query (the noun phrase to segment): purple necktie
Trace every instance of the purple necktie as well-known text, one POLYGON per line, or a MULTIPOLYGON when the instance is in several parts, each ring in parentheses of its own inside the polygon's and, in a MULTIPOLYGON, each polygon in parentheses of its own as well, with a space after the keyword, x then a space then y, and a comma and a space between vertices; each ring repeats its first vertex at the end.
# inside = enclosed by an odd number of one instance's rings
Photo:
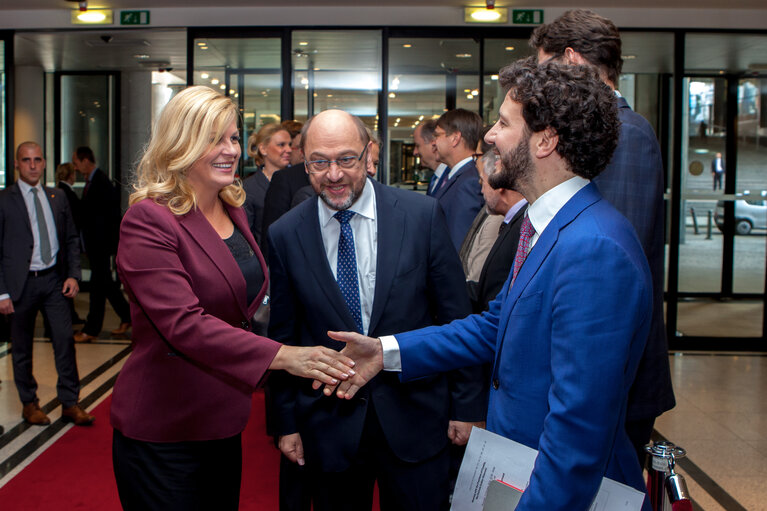
POLYGON ((529 252, 531 239, 535 231, 527 215, 526 214, 520 228, 520 236, 514 262, 511 285, 513 285, 517 275, 529 252))

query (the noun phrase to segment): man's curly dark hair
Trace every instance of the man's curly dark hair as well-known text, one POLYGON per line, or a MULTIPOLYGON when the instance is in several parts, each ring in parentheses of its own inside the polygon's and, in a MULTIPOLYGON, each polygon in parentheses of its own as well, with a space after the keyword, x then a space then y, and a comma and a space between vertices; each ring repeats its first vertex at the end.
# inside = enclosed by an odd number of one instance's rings
POLYGON ((500 70, 499 77, 500 83, 509 95, 510 99, 522 105, 522 113, 528 129, 533 133, 552 128, 558 135, 557 153, 567 162, 570 171, 581 177, 592 179, 602 172, 611 159, 618 141, 619 123, 615 93, 599 78, 596 70, 585 66, 571 66, 550 62, 539 66, 533 56, 516 62, 500 70))

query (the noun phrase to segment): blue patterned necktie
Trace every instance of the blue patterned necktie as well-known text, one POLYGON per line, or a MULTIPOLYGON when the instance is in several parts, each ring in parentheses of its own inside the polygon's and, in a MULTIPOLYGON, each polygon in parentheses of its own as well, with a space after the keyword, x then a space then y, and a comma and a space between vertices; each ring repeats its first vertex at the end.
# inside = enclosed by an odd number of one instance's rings
POLYGON ((355 213, 351 211, 346 210, 335 213, 334 218, 340 223, 340 232, 338 245, 337 268, 337 282, 350 312, 353 317, 359 333, 363 333, 357 266, 353 233, 349 221, 355 213))

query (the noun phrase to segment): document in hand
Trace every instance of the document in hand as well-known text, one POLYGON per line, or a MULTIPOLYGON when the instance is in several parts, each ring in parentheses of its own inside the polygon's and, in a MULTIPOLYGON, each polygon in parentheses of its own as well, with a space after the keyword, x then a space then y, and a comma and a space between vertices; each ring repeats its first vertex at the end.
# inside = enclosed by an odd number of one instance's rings
MULTIPOLYGON (((491 481, 499 480, 516 488, 525 489, 528 485, 538 451, 514 441, 475 426, 472 431, 460 469, 453 496, 451 511, 509 511, 509 501, 497 508, 493 502, 486 503, 491 507, 484 507, 488 487, 491 481)), ((607 478, 603 478, 600 488, 589 511, 612 510, 610 511, 640 511, 645 495, 635 489, 607 478)))

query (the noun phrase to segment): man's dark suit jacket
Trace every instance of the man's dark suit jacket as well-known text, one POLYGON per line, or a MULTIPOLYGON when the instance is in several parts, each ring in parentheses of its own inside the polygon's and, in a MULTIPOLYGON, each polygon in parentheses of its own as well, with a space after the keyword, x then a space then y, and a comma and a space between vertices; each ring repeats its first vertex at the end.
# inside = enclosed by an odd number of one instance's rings
POLYGON ((75 225, 78 230, 80 229, 81 215, 81 208, 80 199, 72 188, 68 183, 59 182, 57 187, 63 191, 67 198, 75 225))
POLYGON ((675 401, 670 374, 663 310, 664 244, 664 171, 662 158, 656 137, 650 124, 640 115, 632 111, 624 98, 618 98, 619 116, 621 123, 619 142, 609 165, 594 181, 602 195, 630 221, 636 231, 649 264, 653 282, 653 316, 648 339, 634 384, 629 395, 627 417, 629 421, 653 418, 674 407, 675 401))
MULTIPOLYGON (((447 445, 448 420, 473 421, 484 420, 486 398, 481 396, 479 367, 469 372, 441 374, 402 384, 396 373, 380 373, 350 401, 325 396, 311 388, 311 383, 288 376, 272 383, 278 410, 279 434, 301 433, 306 461, 328 472, 345 471, 358 448, 368 405, 373 402, 384 433, 396 457, 407 462, 420 462, 436 454, 447 445)), ((369 328, 370 336, 387 335, 406 329, 444 323, 467 315, 470 310, 458 254, 451 248, 442 210, 435 201, 417 193, 384 186, 370 180, 376 195, 378 240, 375 296, 369 328)), ((354 331, 356 327, 328 263, 321 236, 317 200, 306 200, 273 224, 269 231, 272 310, 269 327, 270 337, 286 344, 308 346, 320 344, 336 349, 343 349, 343 343, 329 340, 327 330, 354 331)))
MULTIPOLYGON (((266 194, 271 182, 266 177, 261 170, 257 170, 254 174, 243 181, 243 187, 246 193, 246 198, 243 207, 246 213, 250 230, 258 244, 261 244, 264 206, 266 194)), ((274 175, 278 174, 279 172, 274 173, 274 175)))
POLYGON ((116 189, 106 174, 98 168, 93 171, 92 178, 84 194, 81 202, 82 210, 82 217, 81 230, 86 252, 90 258, 108 256, 116 254, 119 236, 119 229, 121 217, 120 198, 116 189))
MULTIPOLYGON (((13 301, 18 300, 22 293, 29 273, 34 241, 28 212, 18 184, 13 184, 0 194, 0 295, 8 293, 13 301)), ((66 197, 59 189, 44 187, 45 197, 50 204, 54 219, 59 247, 56 260, 57 270, 63 279, 72 278, 79 280, 81 276, 79 240, 66 197)))
POLYGON ((500 291, 512 268, 519 240, 520 230, 526 207, 522 207, 514 216, 509 223, 503 228, 488 254, 477 282, 468 281, 469 296, 472 303, 473 313, 480 313, 486 310, 490 301, 494 299, 500 291))
POLYGON ((267 246, 268 240, 266 234, 270 226, 285 213, 291 209, 294 196, 301 188, 311 185, 303 162, 283 169, 273 174, 272 178, 264 198, 263 223, 262 227, 263 239, 261 245, 262 251, 268 263, 269 251, 267 246))
POLYGON ((451 239, 457 253, 460 249, 461 245, 474 219, 484 203, 484 199, 482 195, 478 172, 474 161, 470 161, 463 166, 439 189, 431 195, 437 200, 444 211, 451 239))

